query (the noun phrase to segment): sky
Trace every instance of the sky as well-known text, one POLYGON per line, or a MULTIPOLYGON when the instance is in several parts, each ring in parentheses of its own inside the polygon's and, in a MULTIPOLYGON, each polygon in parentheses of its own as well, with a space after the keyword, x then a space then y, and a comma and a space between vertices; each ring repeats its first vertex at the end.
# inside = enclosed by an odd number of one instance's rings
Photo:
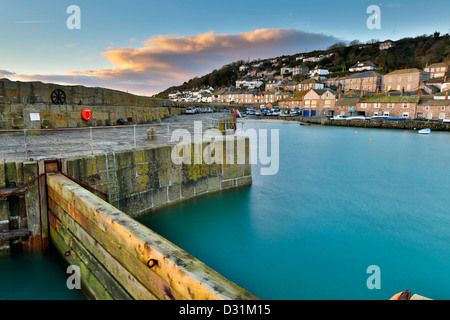
POLYGON ((175 85, 179 85, 196 76, 201 76, 234 61, 273 57, 324 49, 337 42, 357 40, 364 42, 372 39, 393 40, 437 32, 449 33, 450 0, 430 0, 425 2, 417 0, 306 1, 302 0, 215 1, 195 0, 172 1, 134 0, 0 0, 0 76, 13 80, 96 86, 126 91, 141 95, 150 96, 175 85), (367 13, 367 8, 373 4, 380 8, 380 29, 368 28, 367 21, 373 13, 367 13), (80 9, 78 29, 69 29, 66 21, 73 22, 74 12, 66 9, 75 4, 80 9))

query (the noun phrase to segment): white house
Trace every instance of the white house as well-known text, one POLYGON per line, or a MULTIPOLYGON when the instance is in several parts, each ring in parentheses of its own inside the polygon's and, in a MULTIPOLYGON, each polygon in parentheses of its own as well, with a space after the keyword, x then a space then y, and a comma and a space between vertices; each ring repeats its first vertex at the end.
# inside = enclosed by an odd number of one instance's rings
POLYGON ((354 65, 350 68, 349 69, 350 72, 359 72, 375 70, 377 69, 376 65, 371 62, 359 62, 358 60, 358 63, 354 65))
POLYGON ((390 40, 387 40, 383 42, 379 45, 379 49, 381 50, 385 50, 395 46, 396 45, 395 42, 394 42, 390 40))
POLYGON ((280 71, 281 74, 284 75, 282 74, 292 73, 293 69, 294 68, 286 67, 282 67, 280 71))
POLYGON ((237 80, 236 83, 236 87, 247 87, 250 89, 254 88, 259 87, 263 84, 263 81, 258 79, 256 80, 237 80))
POLYGON ((309 71, 309 73, 308 73, 310 77, 313 77, 317 75, 322 76, 328 75, 329 73, 330 72, 326 69, 324 69, 318 68, 317 67, 309 71))

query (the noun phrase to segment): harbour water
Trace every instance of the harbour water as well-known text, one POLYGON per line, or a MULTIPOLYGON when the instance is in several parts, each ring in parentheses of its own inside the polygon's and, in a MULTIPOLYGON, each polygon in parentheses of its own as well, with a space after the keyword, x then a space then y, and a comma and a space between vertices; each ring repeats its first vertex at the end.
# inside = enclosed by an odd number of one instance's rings
POLYGON ((55 252, 50 252, 46 254, 19 254, 12 256, 0 257, 0 300, 84 300, 85 298, 79 289, 68 290, 66 283, 67 279, 70 275, 65 273, 65 268, 60 264, 55 252))
POLYGON ((247 123, 244 128, 279 129, 280 143, 280 165, 278 173, 272 176, 260 176, 259 165, 253 165, 253 186, 201 197, 170 206, 140 219, 140 221, 190 253, 229 279, 263 299, 388 299, 397 292, 407 290, 434 299, 450 299, 450 187, 450 135, 445 132, 433 132, 426 136, 413 131, 314 126, 302 126, 298 124, 260 123, 247 123), (367 282, 369 277, 368 268, 374 265, 379 267, 379 289, 368 289, 367 282))

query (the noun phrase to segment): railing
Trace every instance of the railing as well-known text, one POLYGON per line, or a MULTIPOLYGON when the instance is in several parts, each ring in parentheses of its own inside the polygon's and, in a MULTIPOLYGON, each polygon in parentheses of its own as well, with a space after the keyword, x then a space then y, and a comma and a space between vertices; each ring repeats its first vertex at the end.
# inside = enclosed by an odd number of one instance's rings
MULTIPOLYGON (((73 155, 91 153, 102 153, 107 151, 128 149, 151 144, 177 144, 171 141, 172 132, 177 129, 184 129, 194 134, 194 121, 184 122, 174 122, 146 124, 139 125, 135 124, 128 125, 106 126, 75 128, 43 129, 22 129, 0 130, 0 160, 23 158, 40 158, 73 155)), ((232 120, 212 117, 210 118, 192 119, 202 121, 202 133, 209 128, 232 128, 232 120)))

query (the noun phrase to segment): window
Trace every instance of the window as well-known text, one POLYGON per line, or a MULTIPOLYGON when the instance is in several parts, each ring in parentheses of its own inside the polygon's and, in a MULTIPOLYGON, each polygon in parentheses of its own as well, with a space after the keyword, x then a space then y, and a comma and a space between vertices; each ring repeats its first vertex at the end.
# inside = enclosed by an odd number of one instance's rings
POLYGON ((389 112, 387 111, 386 110, 383 114, 383 116, 389 116, 389 112))
POLYGON ((412 77, 410 76, 408 76, 408 81, 411 81, 412 77))
POLYGON ((374 108, 380 108, 380 104, 375 103, 374 106, 374 108))
POLYGON ((427 119, 432 119, 432 113, 430 112, 431 113, 427 113, 427 119))
POLYGON ((409 104, 405 104, 404 103, 403 108, 408 108, 409 106, 409 104))
POLYGON ((401 86, 399 85, 397 85, 397 90, 400 90, 401 88, 401 86))
POLYGON ((305 105, 310 105, 311 100, 305 100, 305 105))
POLYGON ((401 82, 401 77, 399 76, 398 78, 398 82, 401 82))
POLYGON ((439 115, 439 119, 444 119, 445 117, 445 113, 440 113, 439 115))
POLYGON ((440 110, 443 111, 445 111, 445 106, 441 106, 440 110))
POLYGON ((388 103, 387 108, 393 108, 394 106, 394 104, 389 104, 388 103))
POLYGON ((389 81, 390 82, 392 82, 392 78, 390 76, 389 81))
POLYGON ((366 108, 367 107, 367 103, 362 103, 361 106, 361 108, 366 108))
POLYGON ((403 112, 402 115, 402 117, 404 117, 408 118, 409 117, 409 113, 407 112, 403 112))
POLYGON ((425 106, 424 109, 425 110, 429 110, 429 106, 425 106))
POLYGON ((374 112, 373 115, 374 116, 378 116, 378 112, 374 112))

